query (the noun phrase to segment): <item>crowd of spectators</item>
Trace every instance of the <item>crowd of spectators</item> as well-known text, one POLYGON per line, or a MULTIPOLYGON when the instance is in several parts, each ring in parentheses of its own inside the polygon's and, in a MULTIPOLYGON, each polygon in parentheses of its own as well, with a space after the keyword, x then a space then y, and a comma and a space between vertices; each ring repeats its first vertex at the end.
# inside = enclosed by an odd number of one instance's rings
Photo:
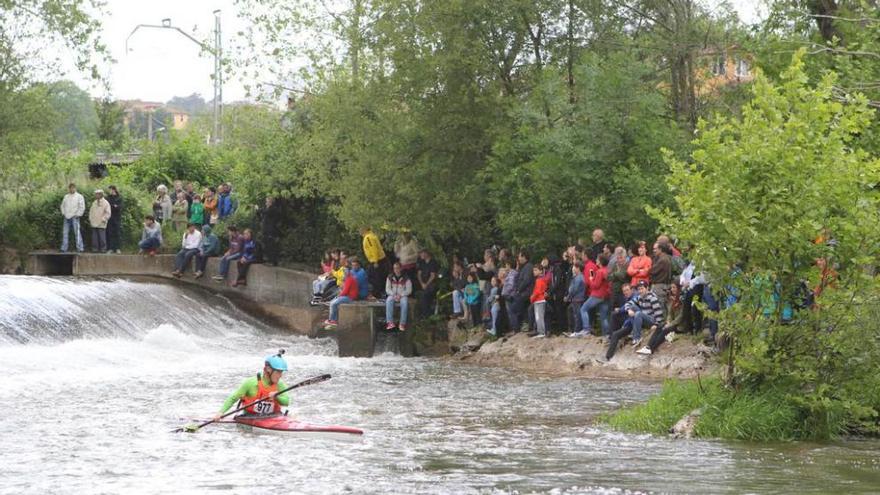
POLYGON ((340 305, 360 300, 385 305, 385 328, 406 331, 411 298, 420 319, 446 313, 468 325, 482 328, 495 338, 525 331, 534 338, 562 337, 592 339, 607 346, 606 358, 611 360, 622 342, 629 342, 635 352, 644 355, 656 353, 662 344, 674 340, 676 334, 702 333, 707 326, 706 344, 713 345, 718 328, 714 319, 703 317, 701 308, 718 311, 718 295, 703 273, 675 247, 669 237, 660 235, 653 243, 638 240, 630 246, 608 242, 603 231, 596 228, 590 241, 584 240, 566 249, 560 256, 547 255, 537 259, 524 250, 512 255, 510 250, 496 247, 485 249, 481 262, 471 263, 461 256, 453 255, 448 270, 443 270, 430 251, 420 247, 409 231, 402 231, 394 243, 394 252, 386 254, 378 236, 368 227, 361 230, 366 267, 362 267, 358 259, 342 249, 327 250, 321 264, 322 273, 313 283, 313 304, 327 304, 331 308, 323 326, 330 331, 337 326, 340 305), (441 304, 444 300, 449 306, 447 311, 441 304))
MULTIPOLYGON (((220 257, 219 272, 213 279, 222 282, 227 278, 231 264, 237 264, 237 276, 231 286, 246 286, 249 266, 258 260, 258 247, 251 228, 240 231, 235 225, 226 225, 227 250, 221 254, 221 242, 213 230, 221 223, 225 225, 238 206, 231 188, 226 182, 216 187, 205 187, 200 194, 195 192, 194 184, 175 181, 172 193, 165 184, 157 186, 152 205, 152 214, 145 215, 138 247, 138 254, 155 255, 165 244, 163 225, 181 236, 181 243, 175 257, 172 276, 182 277, 194 260, 194 278, 201 278, 205 273, 209 257, 220 257)), ((96 253, 121 253, 123 201, 116 186, 108 186, 109 194, 106 198, 103 189, 94 190, 94 199, 88 210, 88 219, 92 237, 91 250, 96 253)), ((70 184, 60 206, 63 219, 62 252, 68 252, 71 234, 74 239, 77 252, 84 252, 85 248, 80 228, 80 219, 86 212, 85 201, 74 184, 70 184)), ((264 207, 256 209, 261 220, 263 248, 262 253, 270 264, 278 264, 278 208, 272 198, 267 198, 264 207)))

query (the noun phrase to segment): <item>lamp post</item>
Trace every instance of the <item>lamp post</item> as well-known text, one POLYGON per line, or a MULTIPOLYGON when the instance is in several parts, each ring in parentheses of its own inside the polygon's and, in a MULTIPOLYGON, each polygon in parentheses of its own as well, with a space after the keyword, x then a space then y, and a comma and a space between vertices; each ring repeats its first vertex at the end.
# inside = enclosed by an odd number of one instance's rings
POLYGON ((214 46, 212 47, 204 43, 178 27, 172 26, 170 18, 166 18, 162 20, 160 25, 150 24, 138 24, 132 31, 126 39, 125 44, 125 50, 127 54, 129 50, 128 45, 129 40, 140 28, 163 29, 170 29, 178 32, 190 40, 197 44, 200 48, 214 56, 214 72, 213 76, 214 88, 213 113, 213 132, 211 138, 211 142, 216 144, 221 140, 221 128, 220 121, 222 110, 222 53, 221 30, 220 10, 215 10, 213 13, 215 17, 214 46))

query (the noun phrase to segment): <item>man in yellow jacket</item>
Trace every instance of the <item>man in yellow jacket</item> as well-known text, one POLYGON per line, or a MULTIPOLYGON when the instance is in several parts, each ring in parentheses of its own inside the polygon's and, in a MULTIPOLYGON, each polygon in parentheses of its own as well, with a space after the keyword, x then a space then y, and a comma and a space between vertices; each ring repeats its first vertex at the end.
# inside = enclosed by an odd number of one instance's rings
POLYGON ((373 298, 381 298, 385 286, 384 282, 388 274, 388 260, 384 250, 378 237, 370 227, 364 227, 359 231, 363 237, 363 251, 368 263, 367 268, 369 284, 370 284, 370 293, 373 298))

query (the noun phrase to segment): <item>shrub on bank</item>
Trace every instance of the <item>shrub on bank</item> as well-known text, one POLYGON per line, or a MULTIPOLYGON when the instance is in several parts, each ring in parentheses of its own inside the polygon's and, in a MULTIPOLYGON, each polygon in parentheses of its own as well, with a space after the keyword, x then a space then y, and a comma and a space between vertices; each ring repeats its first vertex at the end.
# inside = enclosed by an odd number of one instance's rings
POLYGON ((787 390, 777 386, 769 386, 760 389, 737 390, 724 386, 718 378, 705 380, 667 381, 660 393, 645 403, 625 408, 602 419, 614 429, 628 432, 664 435, 682 418, 698 408, 701 412, 694 429, 697 437, 758 441, 823 440, 845 433, 867 433, 867 430, 853 431, 851 415, 830 412, 819 417, 810 408, 805 407, 801 396, 794 390, 787 390))
MULTIPOLYGON (((701 412, 694 429, 695 436, 707 438, 722 438, 734 440, 766 441, 820 439, 826 437, 820 432, 806 428, 802 413, 784 391, 768 389, 743 393, 724 387, 718 378, 700 381, 666 381, 661 392, 645 403, 626 408, 604 419, 611 427, 624 431, 665 435, 681 418, 699 408, 701 412)), ((836 423, 837 428, 843 428, 845 423, 836 423)))
MULTIPOLYGON (((0 247, 14 248, 23 254, 38 249, 56 249, 60 247, 63 227, 60 205, 66 190, 36 193, 5 203, 0 208, 0 247)), ((141 235, 143 215, 149 211, 142 198, 132 190, 119 186, 124 203, 122 226, 122 246, 128 249, 134 249, 141 235)), ((86 210, 81 220, 81 231, 86 248, 90 248, 91 231, 88 220, 88 210, 94 198, 92 192, 95 187, 102 187, 106 190, 106 185, 82 184, 79 191, 85 198, 86 210)))

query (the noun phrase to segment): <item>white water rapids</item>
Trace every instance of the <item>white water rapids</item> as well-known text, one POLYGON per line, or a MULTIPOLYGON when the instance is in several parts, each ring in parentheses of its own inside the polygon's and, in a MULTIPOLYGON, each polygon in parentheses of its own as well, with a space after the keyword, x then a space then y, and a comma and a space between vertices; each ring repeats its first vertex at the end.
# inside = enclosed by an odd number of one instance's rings
POLYGON ((630 402, 643 400, 658 389, 657 384, 539 377, 508 370, 461 366, 452 361, 384 356, 371 359, 337 358, 334 342, 291 336, 260 324, 215 295, 162 283, 118 280, 87 280, 1 276, 0 284, 0 406, 6 412, 0 420, 0 494, 183 493, 640 493, 880 493, 880 443, 873 441, 770 445, 658 438, 617 433, 595 423, 595 416, 630 402), (367 431, 364 440, 354 443, 245 433, 231 426, 209 426, 195 434, 170 433, 187 418, 210 416, 243 379, 260 370, 263 357, 282 347, 288 349, 288 383, 322 373, 332 373, 333 379, 295 392, 290 414, 311 422, 356 426, 367 431))

